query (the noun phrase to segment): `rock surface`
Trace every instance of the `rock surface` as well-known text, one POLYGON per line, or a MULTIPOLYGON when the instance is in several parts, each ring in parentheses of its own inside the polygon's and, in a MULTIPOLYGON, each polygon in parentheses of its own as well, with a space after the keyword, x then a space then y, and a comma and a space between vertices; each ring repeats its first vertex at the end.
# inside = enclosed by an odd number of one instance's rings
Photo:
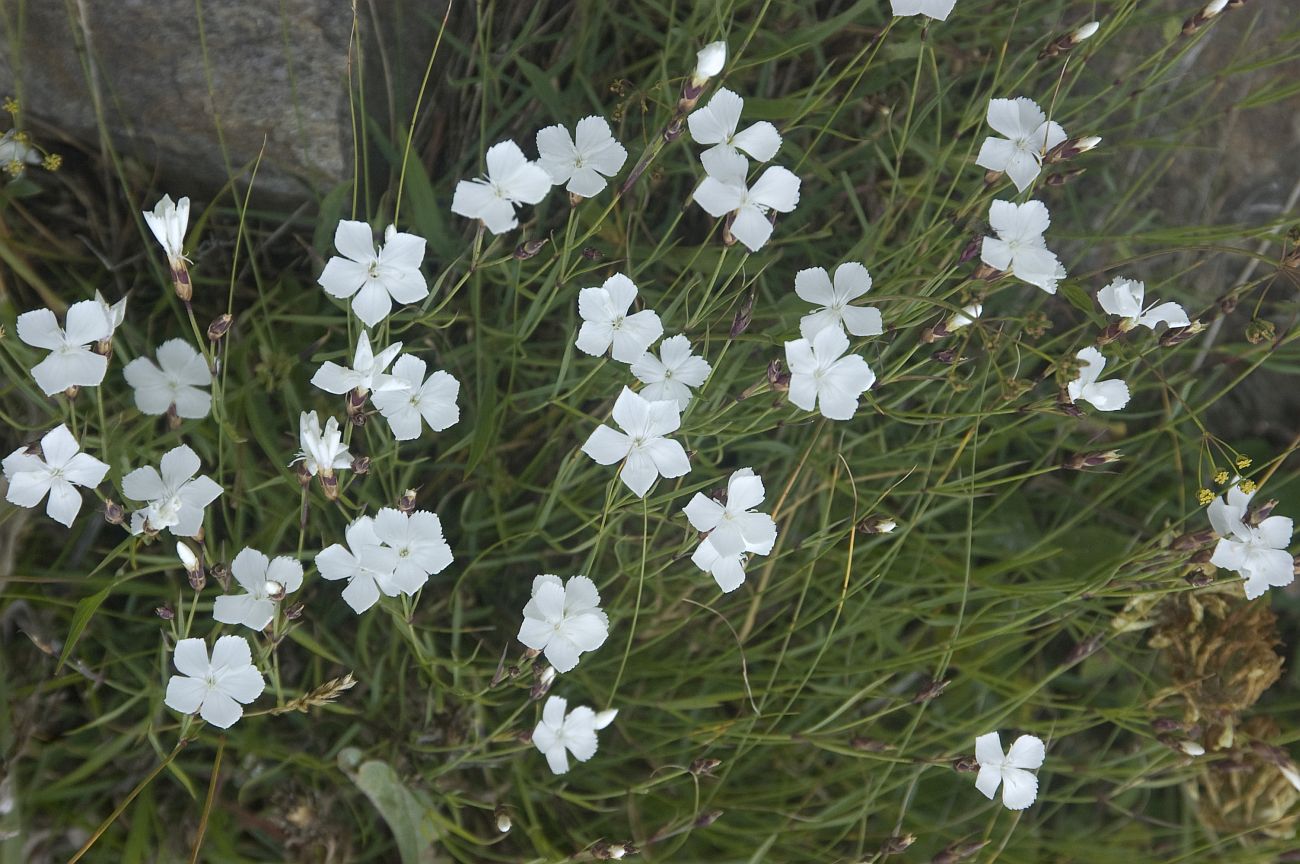
POLYGON ((164 179, 214 191, 254 161, 265 142, 266 150, 256 181, 259 192, 279 198, 299 198, 351 176, 351 142, 346 79, 352 15, 349 4, 336 0, 125 0, 40 3, 2 0, 7 22, 22 28, 0 47, 0 92, 20 95, 25 114, 85 143, 97 141, 96 100, 117 145, 150 166, 157 164, 164 179))

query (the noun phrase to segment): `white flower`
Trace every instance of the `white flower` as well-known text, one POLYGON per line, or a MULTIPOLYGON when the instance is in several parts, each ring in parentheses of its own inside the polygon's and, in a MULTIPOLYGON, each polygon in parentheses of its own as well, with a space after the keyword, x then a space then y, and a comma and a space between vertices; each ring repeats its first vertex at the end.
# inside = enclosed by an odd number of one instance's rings
POLYGON ((153 211, 142 211, 144 219, 167 256, 170 268, 173 272, 184 270, 187 262, 183 252, 183 248, 190 207, 190 200, 187 196, 174 203, 169 195, 164 195, 155 205, 153 211))
POLYGON ((67 427, 61 424, 48 432, 41 439, 41 456, 30 454, 26 448, 19 448, 2 460, 3 472, 8 481, 5 499, 18 506, 33 508, 48 494, 46 512, 54 520, 70 527, 82 505, 81 495, 74 486, 94 489, 108 472, 109 466, 88 454, 81 453, 79 445, 67 427))
POLYGON ((573 138, 564 126, 557 125, 544 128, 537 133, 536 140, 539 156, 538 164, 548 173, 552 182, 557 185, 567 183, 567 191, 585 198, 594 196, 606 187, 606 177, 611 177, 619 171, 627 158, 627 151, 614 137, 607 121, 600 116, 589 116, 578 121, 573 138))
POLYGON ((352 298, 351 309, 367 327, 374 327, 391 313, 393 302, 408 304, 420 301, 429 295, 429 290, 420 269, 425 253, 426 240, 416 235, 397 231, 392 224, 387 227, 383 245, 377 253, 370 226, 366 222, 341 220, 336 229, 334 243, 339 255, 330 258, 317 281, 330 296, 341 299, 352 298))
POLYGON ((630 278, 621 273, 616 273, 605 280, 602 286, 580 289, 578 300, 579 314, 583 320, 575 344, 577 348, 590 355, 599 356, 612 348, 612 357, 617 361, 630 364, 640 359, 652 343, 663 334, 663 326, 658 315, 652 310, 647 309, 631 314, 627 314, 637 296, 637 288, 630 278))
POLYGON ((766 162, 773 158, 781 145, 781 137, 772 123, 765 121, 756 122, 742 131, 737 132, 744 103, 739 95, 729 89, 721 88, 713 95, 705 106, 694 111, 687 118, 688 126, 692 137, 697 143, 711 145, 704 153, 725 152, 738 155, 736 151, 743 151, 759 162, 766 162))
POLYGON ((189 638, 178 641, 173 656, 174 665, 182 675, 172 675, 168 683, 164 703, 170 708, 184 714, 198 713, 203 720, 221 729, 227 729, 243 716, 242 704, 249 704, 262 695, 266 681, 253 664, 249 643, 244 636, 226 635, 217 639, 214 645, 210 663, 204 639, 189 638))
POLYGON ((1036 800, 1038 784, 1037 777, 1031 772, 1041 767, 1045 757, 1045 747, 1041 740, 1031 735, 1022 735, 1014 741, 1009 751, 1004 756, 997 731, 976 738, 976 759, 980 767, 976 780, 976 788, 988 798, 992 799, 999 786, 1003 785, 1002 799, 1004 806, 1011 810, 1024 810, 1036 800))
POLYGON ((596 753, 597 747, 596 731, 606 727, 614 718, 616 711, 605 711, 598 715, 589 707, 579 706, 566 714, 567 700, 557 696, 550 696, 544 705, 541 720, 534 729, 532 741, 539 751, 544 754, 553 773, 558 775, 566 773, 569 769, 566 750, 578 760, 584 762, 588 760, 596 753))
POLYGON ((16 328, 19 339, 30 346, 45 349, 52 352, 31 369, 32 376, 45 394, 49 397, 74 386, 95 386, 101 383, 106 373, 108 363, 107 358, 92 351, 90 346, 111 336, 112 326, 100 303, 94 300, 84 300, 69 306, 66 316, 66 329, 59 327, 55 314, 50 309, 39 309, 24 313, 17 318, 16 328))
POLYGON ((1255 599, 1266 593, 1269 587, 1284 587, 1294 580, 1294 560, 1286 550, 1290 544, 1293 532, 1293 521, 1286 517, 1270 516, 1254 526, 1246 521, 1247 506, 1253 494, 1243 492, 1235 482, 1223 498, 1215 498, 1207 510, 1213 529, 1221 536, 1210 560, 1215 566, 1235 571, 1245 578, 1244 589, 1248 599, 1255 599))
POLYGON ((818 408, 824 417, 834 420, 850 420, 857 410, 859 397, 875 383, 875 375, 863 357, 855 354, 844 356, 849 347, 848 337, 836 327, 822 329, 810 340, 803 338, 785 343, 786 361, 791 374, 788 393, 789 402, 809 412, 818 408))
POLYGON ((741 552, 725 555, 720 554, 708 537, 700 542, 692 556, 692 562, 701 570, 710 574, 723 592, 727 593, 736 590, 746 579, 745 567, 748 559, 747 553, 741 552))
POLYGON ((1183 308, 1175 302, 1156 304, 1144 311, 1143 307, 1145 287, 1143 282, 1119 277, 1100 290, 1096 298, 1105 312, 1122 318, 1121 329, 1126 331, 1140 325, 1154 330, 1162 321, 1171 327, 1189 326, 1191 322, 1183 308))
POLYGON ((201 571, 202 567, 198 557, 186 542, 182 541, 176 541, 175 548, 178 557, 188 574, 197 574, 201 571))
POLYGON ((597 650, 608 637, 608 617, 599 607, 600 600, 596 585, 583 575, 572 576, 565 584, 557 575, 543 574, 534 578, 531 598, 522 610, 524 618, 517 637, 527 647, 541 651, 559 674, 568 672, 576 666, 582 653, 597 650))
POLYGON ((833 281, 824 268, 816 267, 799 271, 795 278, 795 291, 800 298, 821 308, 801 318, 800 331, 804 339, 811 339, 821 330, 828 327, 842 328, 854 336, 875 336, 884 333, 881 313, 876 308, 853 306, 849 302, 867 293, 872 288, 872 279, 866 267, 856 262, 846 262, 836 268, 833 281))
POLYGON ((772 232, 772 225, 767 216, 769 211, 792 212, 799 202, 800 179, 787 169, 777 166, 768 167, 752 187, 747 184, 748 163, 744 157, 734 152, 718 151, 701 156, 707 175, 694 194, 695 202, 715 218, 735 212, 730 228, 731 234, 752 252, 766 244, 772 232))
POLYGON ((975 164, 990 170, 1006 173, 1020 192, 1030 186, 1041 171, 1041 164, 1045 154, 1067 139, 1066 133, 1058 123, 1048 120, 1038 105, 1029 98, 1020 97, 1013 99, 991 99, 987 111, 987 123, 1006 138, 989 137, 983 142, 975 164))
POLYGON ((12 128, 0 135, 0 168, 5 168, 16 162, 22 165, 36 165, 41 163, 42 158, 39 152, 31 145, 18 140, 18 130, 12 128))
POLYGON ((256 549, 245 548, 236 555, 230 566, 230 572, 246 593, 220 596, 214 601, 213 616, 216 621, 229 624, 241 624, 257 631, 264 629, 272 620, 276 603, 286 595, 295 592, 303 583, 303 568, 300 562, 287 556, 280 556, 272 559, 256 549))
POLYGON ((177 537, 194 537, 202 530, 205 508, 223 493, 222 487, 206 475, 195 477, 201 466, 198 455, 187 445, 181 445, 164 454, 160 462, 161 472, 151 466, 136 469, 123 478, 122 491, 127 498, 147 502, 146 506, 132 513, 130 528, 132 534, 139 534, 147 527, 156 532, 166 528, 177 537))
POLYGON ((395 438, 400 441, 416 439, 420 436, 422 418, 434 432, 445 430, 459 421, 460 413, 456 402, 461 384, 446 371, 435 371, 425 380, 426 362, 410 354, 398 358, 387 385, 373 394, 372 402, 388 422, 395 438))
POLYGON ((658 358, 653 352, 647 351, 631 365, 631 374, 646 385, 639 394, 649 401, 671 400, 676 402, 680 410, 685 410, 693 396, 692 389, 701 386, 711 372, 711 366, 703 358, 693 354, 688 339, 683 333, 661 341, 658 358))
POLYGON ((1071 400, 1083 399, 1101 411, 1113 411, 1122 409, 1128 403, 1130 396, 1129 388, 1123 380, 1117 379, 1098 381, 1106 363, 1106 359, 1097 348, 1090 346, 1079 351, 1075 356, 1083 362, 1078 378, 1068 383, 1067 392, 1071 400))
POLYGON ((337 418, 329 417, 323 433, 316 411, 300 413, 300 441, 301 449, 293 461, 304 461, 306 469, 311 476, 321 475, 327 477, 332 476, 333 470, 351 468, 351 455, 343 441, 337 418))
POLYGON ((981 303, 973 303, 964 307, 961 311, 950 316, 945 323, 945 329, 950 332, 960 329, 971 324, 982 315, 983 308, 981 303))
POLYGON ((395 596, 401 592, 396 576, 399 554, 395 549, 384 546, 376 532, 373 518, 362 516, 349 525, 345 532, 346 545, 334 544, 315 555, 315 563, 322 577, 329 580, 346 580, 347 584, 342 592, 342 597, 355 612, 359 614, 371 608, 378 600, 381 592, 388 596, 395 596))
POLYGON ((623 460, 619 475, 625 485, 636 495, 643 498, 657 477, 674 478, 689 474, 690 466, 686 452, 680 443, 664 437, 680 428, 680 413, 676 402, 664 400, 652 402, 624 387, 612 409, 613 420, 624 432, 603 425, 596 428, 580 449, 600 465, 611 465, 623 460))
POLYGON ((697 87, 719 74, 725 64, 727 53, 727 47, 725 41, 716 41, 708 44, 698 51, 696 66, 692 77, 697 87))
POLYGON ((172 339, 159 346, 156 352, 157 364, 146 357, 139 357, 127 364, 122 373, 134 391, 135 404, 142 413, 155 416, 165 414, 174 406, 178 417, 189 419, 200 419, 207 416, 211 407, 211 395, 197 388, 211 385, 211 374, 206 361, 196 349, 183 339, 172 339))
POLYGON ((990 206, 989 221, 997 237, 983 237, 981 249, 981 261, 998 270, 1011 272, 1018 278, 1051 294, 1055 294, 1058 282, 1068 275, 1055 254, 1048 250, 1043 235, 1051 221, 1046 206, 1035 199, 1020 205, 995 199, 990 206))
POLYGON ((933 19, 942 21, 946 19, 954 7, 956 0, 891 0, 892 13, 896 16, 904 17, 919 15, 924 15, 933 19))
POLYGON ((762 479, 747 467, 734 471, 728 481, 725 505, 701 493, 696 493, 683 511, 694 528, 699 532, 708 534, 708 539, 717 553, 724 556, 745 552, 754 552, 765 555, 770 552, 775 542, 777 531, 775 523, 770 515, 752 512, 764 499, 765 491, 762 479))
POLYGON ((109 304, 100 292, 96 290, 94 299, 100 306, 109 324, 109 336, 125 321, 127 301, 125 296, 115 304, 109 304))
POLYGON ((387 383, 384 372, 401 350, 403 343, 397 341, 375 355, 367 332, 363 330, 360 334, 351 369, 330 361, 324 362, 311 379, 311 383, 324 391, 339 395, 354 391, 362 395, 381 388, 387 383))
POLYGON ((485 178, 459 181, 455 189, 451 209, 453 213, 469 218, 481 220, 492 234, 500 234, 515 228, 518 223, 514 209, 520 204, 536 204, 544 198, 552 186, 551 176, 543 167, 527 160, 522 151, 513 141, 506 140, 493 145, 485 155, 487 170, 485 178))
POLYGON ((404 593, 413 594, 425 585, 429 576, 440 572, 453 562, 453 554, 444 536, 439 516, 421 509, 408 514, 393 508, 382 508, 376 515, 373 526, 375 536, 386 546, 397 554, 393 583, 404 593))

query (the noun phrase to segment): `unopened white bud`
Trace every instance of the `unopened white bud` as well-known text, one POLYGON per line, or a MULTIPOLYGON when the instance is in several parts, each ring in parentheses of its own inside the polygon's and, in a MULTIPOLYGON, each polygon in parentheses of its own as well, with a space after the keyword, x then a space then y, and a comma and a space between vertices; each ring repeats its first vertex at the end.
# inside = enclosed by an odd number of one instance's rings
POLYGON ((1200 743, 1190 740, 1179 741, 1179 748, 1189 756, 1199 756, 1204 755, 1205 749, 1200 743))
POLYGON ((285 596, 285 590, 282 584, 274 580, 267 580, 264 584, 263 591, 267 598, 278 601, 285 596))
POLYGON ((1229 0, 1211 0, 1202 10, 1200 16, 1202 19, 1207 20, 1217 15, 1227 7, 1229 0))
POLYGON ((496 825, 499 832, 504 834, 509 832, 512 827, 512 820, 508 813, 503 810, 498 810, 496 814, 496 825))
POLYGON ((1075 44, 1083 41, 1093 36, 1098 32, 1100 25, 1098 21, 1093 21, 1080 27, 1073 31, 1070 37, 1070 41, 1075 44))
POLYGON ((538 688, 550 688, 556 677, 556 670, 551 666, 546 666, 539 677, 538 684, 538 688))
POLYGON ((1296 766, 1290 762, 1279 766, 1281 772, 1289 783, 1298 791, 1300 791, 1300 772, 1297 772, 1296 766))
POLYGON ((982 314, 982 304, 978 303, 966 305, 962 311, 951 316, 945 324, 945 328, 950 332, 957 330, 970 324, 982 314))
POLYGON ((196 573, 200 568, 199 560, 187 544, 178 541, 176 545, 176 551, 177 555, 187 572, 192 573, 196 573))
POLYGON ((618 709, 607 709, 596 714, 593 723, 595 729, 600 730, 605 728, 613 722, 618 713, 618 709))
POLYGON ((1103 139, 1099 136, 1086 136, 1078 139, 1074 142, 1073 147, 1078 153, 1088 152, 1098 146, 1103 139))
POLYGON ((697 64, 692 79, 697 87, 720 73, 726 61, 727 51, 726 42, 718 41, 707 45, 697 53, 697 64))

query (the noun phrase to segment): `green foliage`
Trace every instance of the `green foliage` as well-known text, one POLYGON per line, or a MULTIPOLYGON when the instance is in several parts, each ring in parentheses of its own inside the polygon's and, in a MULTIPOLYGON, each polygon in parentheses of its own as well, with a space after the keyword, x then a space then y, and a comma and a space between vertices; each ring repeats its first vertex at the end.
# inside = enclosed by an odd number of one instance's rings
MULTIPOLYGON (((1177 34, 1195 8, 1112 0, 1086 7, 1050 0, 1011 4, 961 0, 948 22, 888 18, 888 3, 729 2, 472 4, 444 32, 422 102, 404 103, 426 60, 395 70, 393 114, 363 104, 363 44, 352 68, 362 154, 355 182, 326 191, 316 216, 245 209, 246 176, 210 205, 193 233, 194 326, 135 213, 166 190, 147 189, 114 153, 113 219, 85 226, 86 245, 70 239, 64 187, 38 174, 39 196, 0 195, 0 323, 41 304, 132 292, 106 384, 69 400, 43 398, 26 372, 39 355, 8 334, 0 343, 0 425, 14 429, 4 453, 62 421, 112 469, 104 489, 184 440, 226 491, 210 510, 204 543, 210 566, 247 547, 303 559, 305 613, 254 648, 269 689, 230 732, 210 814, 202 816, 219 734, 162 706, 174 639, 232 632, 210 618, 217 582, 193 592, 169 542, 136 542, 86 508, 72 531, 0 504, 0 546, 16 549, 2 604, 23 634, 5 642, 0 727, 25 835, 47 829, 49 856, 67 857, 186 736, 191 741, 98 840, 86 860, 171 860, 189 856, 202 817, 205 861, 585 861, 597 841, 634 843, 648 861, 876 861, 892 836, 916 835, 903 860, 928 861, 953 844, 988 842, 975 861, 1264 861, 1294 847, 1290 839, 1208 826, 1188 796, 1201 768, 1160 740, 1156 720, 1182 717, 1156 650, 1111 623, 1131 599, 1184 591, 1199 570, 1173 538, 1207 526, 1195 495, 1240 453, 1283 515, 1298 512, 1293 414, 1242 423, 1248 384, 1293 391, 1299 359, 1286 213, 1248 222, 1224 211, 1183 212, 1162 206, 1187 151, 1217 147, 1225 80, 1243 89, 1239 110, 1256 111, 1292 98, 1297 33, 1264 26, 1262 3, 1231 10, 1190 37, 1177 34), (352 452, 372 457, 368 475, 345 472, 337 503, 292 471, 300 410, 343 417, 343 405, 307 383, 321 361, 350 361, 358 325, 314 284, 340 216, 426 235, 431 298, 388 319, 376 332, 462 381, 459 424, 398 446, 379 417, 349 431, 352 452), (684 331, 715 371, 682 420, 693 471, 639 500, 578 450, 630 378, 624 366, 575 351, 577 290, 626 271, 672 335, 684 331), (802 176, 802 201, 758 254, 720 244, 719 226, 689 200, 702 174, 690 139, 662 140, 697 47, 720 37, 731 47, 723 83, 746 97, 746 120, 771 119, 785 138, 776 160, 802 176), (1072 273, 1054 298, 1014 280, 978 281, 961 253, 984 232, 989 201, 1015 192, 974 165, 989 97, 1034 97, 1073 135, 1100 134, 1101 147, 1043 175, 1085 166, 1088 173, 1032 192, 1052 209, 1049 241, 1072 273), (494 239, 448 211, 455 179, 477 175, 485 148, 510 137, 531 153, 537 128, 606 115, 631 157, 654 156, 637 185, 569 207, 563 189, 524 214, 523 229, 494 239), (573 703, 621 710, 593 759, 556 778, 523 736, 541 711, 516 629, 535 574, 591 575, 611 618, 611 639, 552 688, 573 703), (766 376, 808 309, 791 289, 798 269, 866 263, 888 332, 855 344, 879 377, 852 422, 828 422, 790 406, 766 376), (408 487, 441 518, 457 560, 412 602, 391 599, 357 617, 310 565, 356 515, 394 504, 408 487), (1107 326, 1091 295, 1114 276, 1131 274, 1211 327, 1175 348, 1142 329, 1109 344, 1107 374, 1126 378, 1135 396, 1122 413, 1062 412, 1058 368, 1107 326), (680 507, 745 465, 762 474, 780 534, 771 556, 751 560, 746 585, 725 595, 687 560, 697 541, 680 507), (220 344, 214 417, 172 430, 135 410, 120 365, 172 337, 190 338, 226 310, 236 323, 220 344), (1036 805, 1019 815, 983 798, 954 766, 990 730, 1033 732, 1049 744, 1036 805), (359 686, 303 713, 263 714, 350 670, 359 686), (1061 58, 1036 59, 1048 42, 1095 16, 1101 32, 1061 58), (974 299, 985 302, 980 322, 931 343, 922 334, 974 299), (1277 339, 1250 345, 1242 335, 1252 316, 1278 320, 1277 339), (1114 449, 1120 462, 1072 472, 1070 456, 1114 449), (897 520, 893 534, 859 531, 872 518, 897 520), (516 244, 546 238, 541 254, 520 261, 516 244), (752 324, 732 337, 735 316, 752 301, 752 324), (115 250, 110 289, 96 248, 115 250), (454 125, 425 147, 431 117, 454 125), (1214 39, 1220 63, 1198 60, 1214 39)), ((1260 706, 1293 741, 1298 697, 1289 670, 1260 706)), ((1286 635, 1294 597, 1271 592, 1286 635)))

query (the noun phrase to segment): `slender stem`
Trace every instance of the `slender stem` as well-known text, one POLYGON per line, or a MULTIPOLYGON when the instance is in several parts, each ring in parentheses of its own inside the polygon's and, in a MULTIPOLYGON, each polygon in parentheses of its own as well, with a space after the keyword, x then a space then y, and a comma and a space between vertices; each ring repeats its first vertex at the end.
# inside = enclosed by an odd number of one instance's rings
POLYGON ((193 853, 191 857, 191 864, 197 864, 204 837, 208 823, 212 806, 215 798, 226 739, 224 734, 219 740, 210 780, 207 796, 197 831, 193 853))
POLYGON ((68 864, 74 864, 81 859, 89 851, 108 828, 125 810, 130 804, 175 758, 187 743, 187 739, 181 739, 173 750, 156 768, 133 789, 114 810, 98 827, 81 848, 69 859, 68 864))

